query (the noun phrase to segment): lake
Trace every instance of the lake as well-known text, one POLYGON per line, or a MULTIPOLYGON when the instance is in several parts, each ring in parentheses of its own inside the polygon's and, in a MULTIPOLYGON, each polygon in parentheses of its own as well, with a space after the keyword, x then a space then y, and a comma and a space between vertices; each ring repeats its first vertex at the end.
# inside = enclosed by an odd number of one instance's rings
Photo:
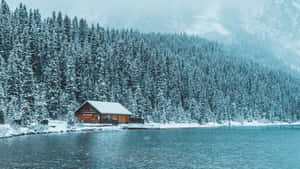
POLYGON ((165 130, 134 130, 108 131, 88 133, 70 133, 60 134, 38 135, 17 137, 5 139, 0 139, 0 168, 110 168, 178 168, 229 169, 295 169, 300 167, 300 126, 290 126, 288 127, 239 127, 235 128, 201 129, 165 130))

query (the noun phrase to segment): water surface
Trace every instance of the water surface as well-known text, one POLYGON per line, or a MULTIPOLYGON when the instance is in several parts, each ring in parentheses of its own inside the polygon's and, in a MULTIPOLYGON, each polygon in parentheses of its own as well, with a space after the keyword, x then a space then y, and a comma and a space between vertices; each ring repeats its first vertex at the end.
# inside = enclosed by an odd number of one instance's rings
POLYGON ((296 169, 300 167, 300 127, 294 126, 289 127, 266 127, 206 129, 164 130, 139 130, 109 131, 89 133, 74 133, 25 136, 6 139, 0 139, 0 168, 155 168, 186 168, 221 169, 296 169))

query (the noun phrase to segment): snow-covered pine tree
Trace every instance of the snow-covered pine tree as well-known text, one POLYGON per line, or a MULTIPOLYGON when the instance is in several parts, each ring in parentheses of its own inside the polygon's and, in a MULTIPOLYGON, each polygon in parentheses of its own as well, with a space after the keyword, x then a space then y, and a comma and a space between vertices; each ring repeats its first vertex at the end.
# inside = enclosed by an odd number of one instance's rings
POLYGON ((49 61, 46 67, 45 68, 45 74, 47 75, 45 78, 45 84, 47 93, 46 95, 47 103, 47 107, 49 114, 50 117, 52 118, 56 118, 58 117, 59 109, 59 105, 60 87, 59 64, 58 60, 57 55, 52 57, 49 55, 48 54, 49 61))
POLYGON ((0 87, 0 124, 4 123, 5 121, 6 105, 7 107, 6 102, 7 102, 5 94, 5 90, 7 82, 7 75, 5 71, 6 71, 6 65, 7 65, 4 59, 0 54, 0 80, 1 78, 0 87))
POLYGON ((200 112, 199 103, 196 103, 198 102, 194 99, 191 99, 190 102, 188 111, 190 112, 190 118, 191 120, 195 120, 200 121, 200 112))
POLYGON ((3 85, 0 83, 0 124, 3 124, 5 121, 5 112, 7 111, 6 108, 7 105, 5 104, 6 102, 5 98, 4 89, 3 85))
POLYGON ((138 117, 138 109, 137 100, 133 92, 130 90, 128 93, 128 104, 127 102, 126 106, 127 104, 130 109, 129 110, 133 113, 133 117, 138 117))
POLYGON ((10 24, 11 20, 11 13, 8 5, 6 1, 5 0, 1 0, 0 7, 0 55, 6 59, 8 58, 10 50, 11 50, 13 46, 12 41, 13 41, 12 36, 12 25, 10 24))
POLYGON ((48 108, 47 110, 46 96, 46 92, 45 87, 38 85, 34 87, 34 108, 35 112, 34 116, 35 120, 39 123, 44 120, 47 120, 49 117, 48 108))
POLYGON ((34 117, 35 112, 34 107, 34 80, 32 67, 31 60, 32 60, 30 55, 26 55, 28 56, 25 56, 24 60, 21 65, 22 66, 20 72, 22 73, 21 76, 20 96, 20 99, 21 103, 20 108, 22 112, 22 123, 26 125, 30 124, 31 123, 35 120, 34 117))
POLYGON ((64 103, 64 109, 63 114, 64 112, 67 116, 67 119, 74 119, 70 117, 70 115, 74 115, 74 111, 77 107, 79 105, 77 102, 76 98, 76 94, 78 91, 77 84, 76 86, 76 82, 77 76, 76 78, 75 59, 76 55, 74 46, 69 46, 67 53, 66 70, 66 87, 64 93, 65 97, 66 95, 63 105, 64 103))
POLYGON ((137 105, 136 117, 137 116, 139 118, 144 118, 143 115, 144 114, 148 111, 147 109, 147 105, 145 97, 143 96, 141 88, 138 85, 135 92, 135 97, 137 105))
MULTIPOLYGON (((8 98, 13 97, 20 98, 22 78, 22 67, 24 59, 24 54, 22 45, 20 43, 16 43, 14 47, 12 51, 11 51, 8 59, 7 74, 7 92, 8 98)), ((10 101, 10 99, 7 100, 10 101)))
POLYGON ((15 96, 11 96, 8 102, 7 101, 6 110, 5 119, 5 123, 10 124, 14 122, 14 120, 21 120, 21 115, 20 106, 18 100, 15 96))

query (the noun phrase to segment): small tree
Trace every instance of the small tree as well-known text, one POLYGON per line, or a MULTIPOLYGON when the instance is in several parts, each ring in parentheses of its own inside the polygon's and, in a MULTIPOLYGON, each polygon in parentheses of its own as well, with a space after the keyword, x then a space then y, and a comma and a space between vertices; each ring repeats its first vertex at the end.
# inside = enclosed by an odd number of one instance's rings
POLYGON ((44 120, 45 120, 50 117, 49 116, 48 111, 46 105, 46 91, 42 90, 41 92, 35 93, 34 99, 35 101, 34 107, 36 119, 39 123, 44 120))
POLYGON ((32 123, 34 119, 32 115, 32 113, 33 115, 32 110, 28 102, 26 101, 24 101, 21 105, 21 110, 20 108, 21 116, 21 123, 23 126, 27 126, 31 124, 32 123))
MULTIPOLYGON (((4 114, 6 110, 6 106, 7 106, 5 102, 5 95, 3 86, 0 81, 0 124, 3 124, 5 119, 5 115, 4 114)), ((0 73, 1 75, 1 71, 0 73)))

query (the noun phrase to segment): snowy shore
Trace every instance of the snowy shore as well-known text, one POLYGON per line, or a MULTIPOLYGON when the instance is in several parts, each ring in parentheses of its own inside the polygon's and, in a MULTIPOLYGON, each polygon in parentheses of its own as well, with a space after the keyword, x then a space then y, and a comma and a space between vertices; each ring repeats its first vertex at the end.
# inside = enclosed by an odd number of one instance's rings
POLYGON ((210 123, 203 125, 196 123, 169 123, 163 124, 157 123, 135 124, 121 125, 117 126, 97 124, 77 124, 71 127, 68 126, 67 122, 55 120, 52 120, 47 127, 38 127, 40 128, 34 127, 30 128, 20 127, 13 127, 9 125, 0 125, 0 138, 5 138, 17 136, 38 134, 59 133, 74 132, 95 131, 111 130, 136 129, 157 129, 161 130, 168 129, 188 129, 197 128, 201 129, 212 128, 216 128, 229 126, 238 127, 246 127, 253 126, 251 127, 268 126, 285 126, 300 125, 300 122, 291 123, 281 122, 256 122, 258 121, 250 122, 245 122, 241 123, 239 122, 223 123, 225 124, 210 123))
POLYGON ((41 134, 56 133, 77 132, 92 131, 113 130, 120 130, 124 127, 122 125, 120 126, 105 125, 97 124, 77 124, 73 126, 69 127, 66 121, 52 120, 54 121, 50 121, 48 126, 30 127, 27 128, 23 127, 13 127, 7 124, 3 125, 0 125, 0 138, 6 138, 10 137, 28 135, 41 134))
POLYGON ((300 122, 289 123, 285 122, 272 122, 274 123, 268 122, 262 122, 254 121, 252 122, 242 122, 244 123, 238 122, 228 122, 223 124, 213 123, 202 124, 196 123, 168 123, 164 124, 156 123, 136 124, 129 124, 128 129, 187 129, 198 128, 202 129, 209 128, 215 128, 232 126, 233 127, 248 127, 253 126, 251 127, 270 126, 285 126, 300 125, 300 122))

